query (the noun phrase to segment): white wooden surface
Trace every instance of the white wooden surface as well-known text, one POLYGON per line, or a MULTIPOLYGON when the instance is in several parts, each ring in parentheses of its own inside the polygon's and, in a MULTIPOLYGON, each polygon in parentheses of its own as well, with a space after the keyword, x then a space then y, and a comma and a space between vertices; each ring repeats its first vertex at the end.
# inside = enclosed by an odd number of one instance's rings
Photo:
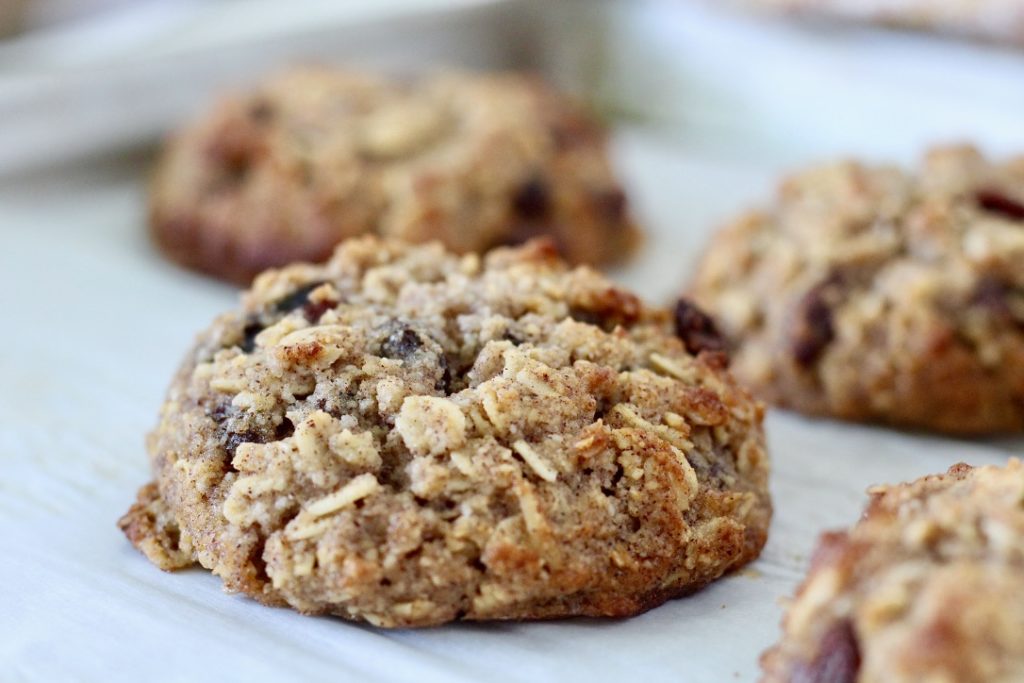
MULTIPOLYGON (((1000 462, 1022 445, 1018 438, 968 442, 771 413, 768 422, 776 513, 765 555, 749 570, 631 620, 465 625, 412 632, 387 632, 262 606, 221 592, 218 580, 201 570, 162 574, 127 545, 114 524, 148 476, 143 449, 144 433, 152 426, 167 382, 194 333, 237 299, 233 289, 176 269, 156 255, 144 235, 143 178, 147 158, 125 157, 4 177, 0 182, 0 272, 3 278, 0 335, 0 540, 0 681, 364 680, 369 681, 752 681, 758 655, 776 636, 781 598, 794 590, 817 532, 855 520, 867 485, 937 472, 962 459, 976 464, 1000 462)), ((784 26, 756 26, 679 5, 666 8, 640 2, 611 24, 602 95, 614 106, 634 101, 665 124, 660 130, 622 124, 615 137, 616 158, 651 234, 637 262, 614 274, 652 299, 667 301, 681 284, 711 228, 742 205, 766 198, 781 168, 838 151, 906 159, 926 137, 978 137, 996 151, 1024 146, 1019 105, 1010 118, 1004 108, 1021 102, 1024 65, 1016 54, 900 36, 840 32, 830 37, 784 26), (749 58, 741 70, 733 48, 738 45, 767 59, 780 103, 774 99, 749 58), (672 92, 643 85, 654 73, 672 92), (826 79, 847 58, 858 67, 826 79), (837 106, 847 114, 843 126, 833 119, 837 106), (916 91, 900 74, 918 74, 916 91), (796 86, 809 78, 817 85, 809 91, 796 86)))

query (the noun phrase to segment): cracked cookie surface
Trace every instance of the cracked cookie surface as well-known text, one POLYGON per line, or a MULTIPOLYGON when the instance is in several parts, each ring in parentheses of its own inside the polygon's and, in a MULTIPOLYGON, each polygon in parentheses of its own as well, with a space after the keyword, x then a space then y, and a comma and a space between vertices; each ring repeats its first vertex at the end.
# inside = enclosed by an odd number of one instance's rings
POLYGON ((200 336, 172 384, 148 448, 155 479, 120 523, 133 543, 161 568, 170 569, 198 562, 221 576, 227 589, 309 613, 330 613, 383 626, 423 626, 459 619, 504 619, 631 615, 699 588, 756 557, 765 541, 770 515, 762 407, 732 381, 722 352, 701 348, 714 340, 706 328, 683 345, 670 312, 651 308, 588 268, 567 269, 547 242, 459 258, 436 245, 418 246, 360 238, 348 241, 323 265, 296 265, 258 277, 239 310, 222 316, 200 336))
POLYGON ((786 179, 772 208, 748 213, 720 231, 705 254, 689 290, 697 302, 714 316, 734 348, 732 371, 766 400, 807 413, 957 433, 1016 432, 1024 428, 1024 157, 995 164, 970 147, 949 147, 930 151, 918 172, 845 161, 816 168, 786 179))
POLYGON ((638 242, 639 232, 629 217, 626 198, 607 159, 605 132, 584 110, 534 77, 512 74, 483 75, 448 73, 403 82, 338 69, 306 67, 272 77, 249 92, 221 100, 213 110, 170 141, 157 167, 150 198, 150 230, 163 251, 183 265, 245 284, 260 270, 297 261, 321 261, 343 239, 367 233, 414 242, 439 240, 458 253, 478 252, 544 235, 554 238, 563 256, 574 262, 597 264, 622 260, 638 242))
POLYGON ((782 641, 762 657, 765 683, 907 683, 922 681, 969 683, 1007 683, 1024 679, 1024 469, 1016 459, 1006 466, 973 468, 960 463, 941 475, 925 477, 909 483, 874 488, 864 517, 849 531, 824 534, 811 562, 811 570, 784 618, 782 641))

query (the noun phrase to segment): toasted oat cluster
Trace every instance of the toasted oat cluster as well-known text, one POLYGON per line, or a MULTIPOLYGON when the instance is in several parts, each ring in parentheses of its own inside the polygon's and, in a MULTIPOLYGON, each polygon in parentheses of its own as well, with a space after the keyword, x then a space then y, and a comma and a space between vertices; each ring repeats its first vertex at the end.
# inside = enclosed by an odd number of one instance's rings
POLYGON ((826 17, 887 25, 902 28, 940 32, 984 40, 1024 44, 1024 3, 1020 0, 742 0, 747 3, 771 11, 778 11, 813 17, 826 17))
POLYGON ((458 253, 481 251, 543 235, 553 238, 563 256, 574 262, 598 264, 623 259, 637 243, 639 233, 628 214, 625 195, 609 167, 604 129, 578 106, 533 77, 513 74, 485 75, 447 73, 408 82, 324 67, 285 71, 248 92, 221 100, 213 110, 169 142, 152 183, 150 225, 155 240, 170 257, 187 266, 245 284, 259 271, 298 260, 321 261, 344 239, 365 233, 417 242, 439 240, 458 253))
POLYGON ((329 613, 382 626, 424 626, 453 620, 631 615, 693 590, 754 559, 764 544, 770 516, 762 407, 734 383, 697 310, 682 301, 676 313, 649 308, 587 267, 569 270, 546 242, 459 258, 435 244, 417 247, 363 237, 345 242, 325 265, 296 265, 259 276, 238 311, 224 315, 202 334, 170 388, 160 421, 147 442, 156 483, 145 486, 120 524, 133 543, 164 570, 200 563, 221 577, 227 589, 309 613, 329 613))
POLYGON ((970 147, 932 150, 918 172, 846 161, 818 167, 789 178, 780 187, 774 207, 745 214, 721 231, 705 254, 690 290, 697 302, 713 314, 734 349, 733 371, 767 401, 809 413, 958 433, 1015 432, 1024 428, 1024 157, 995 164, 970 147))
POLYGON ((848 531, 823 535, 809 573, 784 619, 782 641, 763 656, 764 683, 1008 683, 1024 679, 1024 467, 1014 458, 1007 466, 974 468, 960 463, 942 475, 925 477, 903 485, 876 487, 863 519, 848 531))

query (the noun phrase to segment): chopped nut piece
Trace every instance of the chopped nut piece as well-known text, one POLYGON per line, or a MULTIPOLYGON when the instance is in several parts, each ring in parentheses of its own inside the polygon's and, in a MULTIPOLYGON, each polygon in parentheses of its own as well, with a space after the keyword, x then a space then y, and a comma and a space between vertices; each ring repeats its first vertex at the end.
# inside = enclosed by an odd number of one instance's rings
POLYGON ((380 489, 380 485, 374 475, 367 473, 356 477, 342 488, 334 493, 317 500, 307 505, 304 511, 313 517, 321 517, 338 511, 375 492, 380 489))
POLYGON ((544 480, 550 482, 555 482, 558 476, 558 472, 546 461, 528 444, 524 441, 518 441, 513 444, 513 449, 522 456, 524 460, 536 474, 544 480))

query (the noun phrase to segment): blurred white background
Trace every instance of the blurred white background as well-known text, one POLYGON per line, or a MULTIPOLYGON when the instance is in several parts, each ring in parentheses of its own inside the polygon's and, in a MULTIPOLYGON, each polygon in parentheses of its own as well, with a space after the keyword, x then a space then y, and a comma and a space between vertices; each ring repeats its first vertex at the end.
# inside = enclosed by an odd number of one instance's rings
POLYGON ((1013 48, 867 28, 773 21, 722 10, 717 3, 692 0, 261 0, 0 0, 9 28, 20 23, 21 31, 0 42, 0 171, 150 143, 185 118, 195 114, 216 92, 248 83, 276 67, 297 60, 337 61, 405 71, 440 63, 486 68, 515 66, 538 69, 564 87, 584 95, 613 117, 656 126, 672 138, 720 153, 799 162, 856 149, 861 154, 910 158, 934 140, 971 139, 998 152, 1024 148, 1024 129, 1018 122, 1024 106, 1024 53, 1013 48))

